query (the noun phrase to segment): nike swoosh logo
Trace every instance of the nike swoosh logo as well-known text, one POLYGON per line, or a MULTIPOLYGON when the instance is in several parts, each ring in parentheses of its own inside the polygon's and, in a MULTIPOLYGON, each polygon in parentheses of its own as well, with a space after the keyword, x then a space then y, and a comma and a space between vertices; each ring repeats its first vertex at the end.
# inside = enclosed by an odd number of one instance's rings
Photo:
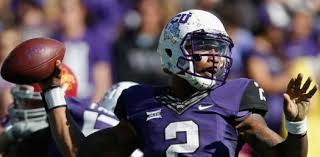
POLYGON ((214 104, 210 105, 205 105, 207 106, 199 105, 198 108, 200 110, 204 110, 209 108, 215 105, 212 105, 214 104))

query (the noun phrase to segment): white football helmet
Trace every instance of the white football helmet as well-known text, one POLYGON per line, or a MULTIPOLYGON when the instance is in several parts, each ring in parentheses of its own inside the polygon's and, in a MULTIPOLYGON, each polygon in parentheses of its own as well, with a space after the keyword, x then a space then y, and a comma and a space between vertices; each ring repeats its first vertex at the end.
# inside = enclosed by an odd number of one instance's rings
MULTIPOLYGON (((12 131, 9 131, 17 137, 31 133, 44 128, 48 127, 47 116, 40 92, 42 92, 40 87, 37 83, 32 85, 16 85, 11 89, 11 93, 14 99, 13 105, 9 110, 9 116, 12 127, 7 129, 12 131)), ((77 90, 77 81, 75 76, 71 70, 64 64, 62 64, 61 73, 61 84, 66 96, 76 96, 77 90)))
POLYGON ((42 100, 40 92, 40 88, 37 88, 37 86, 25 85, 17 85, 11 89, 11 93, 14 99, 14 102, 13 106, 9 111, 10 120, 14 123, 14 122, 23 121, 33 121, 37 122, 42 121, 46 121, 47 114, 46 113, 42 100))
POLYGON ((169 21, 162 31, 159 41, 157 52, 160 54, 161 62, 161 67, 165 70, 186 80, 194 87, 200 90, 215 88, 223 84, 225 81, 232 65, 231 52, 233 45, 231 38, 228 35, 221 21, 213 14, 202 10, 190 10, 179 13, 169 21), (220 57, 221 66, 215 67, 214 65, 214 61, 212 61, 212 65, 213 65, 210 77, 203 76, 196 72, 195 69, 194 63, 200 60, 202 56, 210 56, 214 58, 220 57), (206 51, 209 49, 214 49, 216 53, 214 54, 195 54, 192 52, 202 50, 206 51))
POLYGON ((132 86, 138 85, 139 84, 134 82, 128 81, 123 81, 115 84, 106 92, 101 101, 98 102, 99 105, 113 112, 115 112, 114 111, 117 101, 121 94, 123 90, 124 90, 132 86))
POLYGON ((11 89, 11 93, 14 99, 13 106, 9 110, 10 125, 6 127, 5 132, 11 140, 17 140, 23 138, 32 133, 49 126, 47 120, 47 116, 41 96, 39 87, 35 85, 34 86, 28 85, 17 85, 11 89))

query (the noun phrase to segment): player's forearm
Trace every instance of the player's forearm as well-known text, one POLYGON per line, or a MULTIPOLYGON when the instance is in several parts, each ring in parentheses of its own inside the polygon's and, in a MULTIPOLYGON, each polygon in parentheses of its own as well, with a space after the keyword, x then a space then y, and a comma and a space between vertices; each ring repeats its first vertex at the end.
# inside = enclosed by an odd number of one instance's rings
MULTIPOLYGON (((265 143, 268 143, 268 146, 261 151, 263 153, 258 153, 262 156, 269 157, 269 156, 278 157, 307 157, 308 144, 307 141, 307 136, 288 135, 288 137, 282 142, 278 143, 277 140, 268 140, 270 141, 265 143)), ((268 141, 267 139, 264 139, 264 141, 268 141)))
POLYGON ((69 114, 66 107, 60 107, 50 111, 48 115, 49 119, 50 126, 52 133, 53 136, 62 154, 67 157, 75 157, 79 148, 80 143, 84 138, 84 136, 79 128, 78 128, 73 120, 69 114))
MULTIPOLYGON (((236 127, 238 129, 239 137, 243 140, 250 144, 250 145, 260 156, 265 157, 307 157, 307 149, 308 145, 307 140, 307 136, 291 135, 290 133, 285 140, 276 133, 269 128, 267 126, 262 116, 256 113, 252 114, 236 127)), ((295 133, 300 133, 299 131, 295 133)))
POLYGON ((64 97, 65 94, 63 89, 59 87, 55 87, 51 88, 41 87, 47 90, 40 94, 45 103, 47 113, 52 134, 59 148, 61 153, 66 157, 75 157, 79 148, 80 142, 83 140, 84 136, 81 131, 81 130, 77 128, 76 124, 73 119, 69 114, 67 107, 67 103, 64 97))
POLYGON ((288 137, 284 140, 277 134, 269 129, 270 128, 265 128, 264 131, 251 131, 256 133, 258 134, 250 135, 246 140, 250 145, 259 155, 259 156, 266 157, 272 156, 275 157, 306 157, 307 155, 308 145, 307 140, 307 136, 288 135, 288 137))
POLYGON ((289 134, 284 142, 283 152, 284 152, 286 157, 307 157, 308 147, 308 141, 307 134, 303 135, 294 135, 289 133, 289 134))

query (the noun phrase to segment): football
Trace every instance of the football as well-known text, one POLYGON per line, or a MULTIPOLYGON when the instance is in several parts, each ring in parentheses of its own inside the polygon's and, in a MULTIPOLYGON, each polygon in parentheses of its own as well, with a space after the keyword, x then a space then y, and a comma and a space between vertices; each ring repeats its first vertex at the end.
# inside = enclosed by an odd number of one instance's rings
POLYGON ((21 43, 14 48, 5 59, 1 68, 1 76, 6 80, 13 83, 18 84, 28 84, 38 82, 43 80, 47 78, 53 74, 55 68, 55 64, 57 60, 62 60, 64 56, 65 52, 65 47, 63 43, 59 41, 53 39, 47 38, 32 38, 34 39, 27 40, 21 43))

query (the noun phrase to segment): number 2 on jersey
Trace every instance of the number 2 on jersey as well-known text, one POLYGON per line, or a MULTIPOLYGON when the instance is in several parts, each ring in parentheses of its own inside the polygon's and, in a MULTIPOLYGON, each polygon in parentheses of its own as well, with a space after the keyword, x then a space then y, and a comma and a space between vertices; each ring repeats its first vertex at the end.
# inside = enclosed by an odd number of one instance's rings
POLYGON ((199 129, 197 124, 192 121, 180 121, 178 122, 174 122, 169 124, 165 129, 165 139, 168 140, 174 139, 177 137, 177 133, 180 132, 185 132, 186 136, 186 143, 178 144, 172 144, 167 148, 166 152, 166 156, 169 157, 177 157, 178 155, 178 153, 192 153, 197 150, 197 149, 199 146, 199 129))

